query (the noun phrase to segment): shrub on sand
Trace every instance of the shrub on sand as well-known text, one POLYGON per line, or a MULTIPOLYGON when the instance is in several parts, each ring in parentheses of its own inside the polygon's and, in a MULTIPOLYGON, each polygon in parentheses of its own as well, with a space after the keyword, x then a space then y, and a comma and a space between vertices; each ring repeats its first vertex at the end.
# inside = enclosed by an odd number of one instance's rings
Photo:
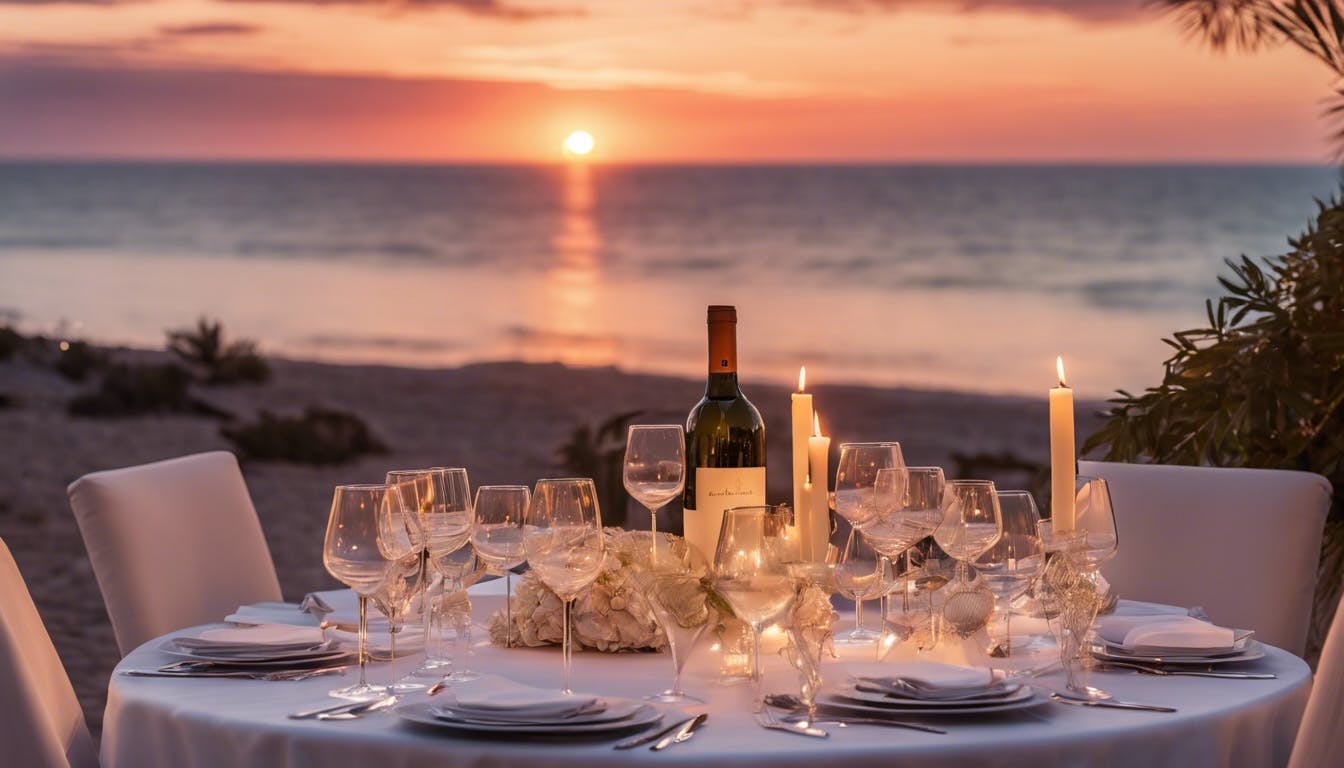
POLYGON ((262 383, 270 378, 270 366, 257 354, 255 342, 245 340, 226 342, 221 322, 202 317, 194 328, 171 330, 167 332, 169 349, 194 370, 206 384, 225 385, 244 383, 262 383))
POLYGON ((355 414, 310 405, 300 417, 278 416, 263 410, 255 422, 221 429, 221 433, 232 442, 244 458, 263 461, 286 461, 317 465, 341 463, 365 454, 381 454, 387 451, 386 446, 374 436, 368 426, 355 414))
POLYGON ((115 364, 108 367, 96 392, 75 397, 68 405, 69 412, 76 416, 115 418, 153 414, 186 413, 227 418, 227 413, 192 398, 189 391, 191 376, 186 370, 173 363, 162 364, 115 364))

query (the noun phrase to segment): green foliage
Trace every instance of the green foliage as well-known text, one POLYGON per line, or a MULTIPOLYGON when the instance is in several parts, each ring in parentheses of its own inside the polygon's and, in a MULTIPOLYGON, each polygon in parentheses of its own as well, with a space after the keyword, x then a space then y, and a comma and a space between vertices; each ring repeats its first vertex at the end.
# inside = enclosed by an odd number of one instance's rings
POLYGON ((167 331, 168 348, 199 374, 205 384, 224 385, 244 383, 262 383, 270 378, 270 366, 257 354, 255 342, 245 340, 238 340, 226 343, 222 323, 201 317, 194 328, 167 331))
POLYGON ((1209 327, 1180 331, 1165 342, 1173 348, 1162 384, 1137 397, 1122 391, 1102 428, 1084 443, 1083 452, 1105 445, 1108 460, 1260 467, 1307 470, 1327 476, 1336 488, 1330 519, 1344 522, 1344 257, 1344 206, 1320 204, 1316 221, 1303 236, 1290 241, 1292 252, 1259 265, 1249 258, 1227 262, 1234 275, 1219 279, 1228 295, 1206 305, 1209 327))
POLYGON ((365 454, 381 454, 387 451, 386 446, 374 436, 368 426, 355 414, 310 405, 300 417, 282 417, 263 410, 255 422, 221 430, 222 434, 233 443, 243 458, 265 461, 286 461, 317 465, 341 463, 365 454))
POLYGON ((69 413, 77 416, 114 418, 154 414, 185 413, 225 418, 228 414, 194 399, 189 392, 190 374, 177 364, 115 364, 108 367, 97 391, 72 399, 68 405, 69 413))
POLYGON ((631 411, 616 414, 594 428, 589 425, 580 425, 572 431, 568 440, 557 451, 557 460, 565 472, 575 476, 592 478, 597 489, 603 524, 611 526, 624 526, 627 495, 623 483, 623 460, 627 428, 631 421, 641 415, 643 411, 631 411))

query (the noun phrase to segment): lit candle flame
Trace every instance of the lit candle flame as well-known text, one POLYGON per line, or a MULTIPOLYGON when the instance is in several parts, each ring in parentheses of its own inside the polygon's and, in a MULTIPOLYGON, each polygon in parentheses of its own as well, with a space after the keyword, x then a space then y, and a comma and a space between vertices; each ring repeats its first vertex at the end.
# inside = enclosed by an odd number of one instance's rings
POLYGON ((814 427, 813 436, 819 437, 823 435, 820 428, 819 419, 819 412, 814 411, 814 427))
POLYGON ((1062 356, 1057 356, 1057 370, 1059 385, 1062 388, 1067 387, 1065 374, 1062 360, 1062 356))
POLYGON ((798 381, 798 392, 801 393, 805 391, 805 366, 800 366, 800 369, 798 381))

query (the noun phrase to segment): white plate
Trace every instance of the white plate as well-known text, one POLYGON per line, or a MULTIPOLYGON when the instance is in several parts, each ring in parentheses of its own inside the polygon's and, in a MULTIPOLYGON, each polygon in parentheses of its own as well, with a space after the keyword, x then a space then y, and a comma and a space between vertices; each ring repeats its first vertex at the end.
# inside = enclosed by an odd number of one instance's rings
POLYGON ((836 694, 827 695, 819 702, 827 708, 839 711, 884 717, 895 715, 916 715, 933 716, 990 714, 1032 708, 1047 702, 1047 698, 1029 686, 1022 686, 1018 692, 1007 698, 990 703, 940 702, 890 700, 891 704, 878 705, 849 699, 836 694))
POLYGON ((543 725, 566 729, 574 726, 628 719, 637 715, 641 709, 649 705, 642 702, 625 699, 612 700, 604 699, 605 707, 602 711, 596 711, 564 717, 536 718, 510 718, 505 712, 485 712, 457 709, 446 703, 438 703, 430 712, 444 720, 463 723, 502 725, 543 725))
POLYGON ((1006 684, 1001 690, 971 697, 956 699, 942 699, 920 698, 898 694, 893 695, 882 692, 861 690, 852 685, 835 688, 835 695, 858 702, 881 707, 964 708, 990 706, 1021 699, 1031 694, 1022 684, 1006 684))
POLYGON ((1116 653, 1112 646, 1093 646, 1092 654, 1095 658, 1105 661, 1118 661, 1162 665, 1212 665, 1244 662, 1262 658, 1265 654, 1263 645, 1254 640, 1247 640, 1243 650, 1229 654, 1209 656, 1193 655, 1187 653, 1166 655, 1141 655, 1133 653, 1116 653))
POLYGON ((434 712, 438 705, 432 702, 418 702, 401 706, 395 711, 402 719, 412 723, 463 732, 489 734, 526 734, 560 736, 618 732, 652 724, 662 719, 663 713, 659 708, 646 704, 639 706, 631 716, 619 720, 572 725, 539 724, 523 725, 450 720, 439 717, 434 712))
POLYGON ((1148 646, 1144 645, 1127 646, 1103 640, 1107 652, 1116 655, 1133 655, 1153 657, 1160 656, 1183 656, 1204 658, 1234 655, 1245 652, 1251 641, 1252 632, 1245 630, 1234 630, 1235 638, 1233 646, 1207 647, 1148 646))
POLYGON ((277 658, 242 658, 235 656, 221 656, 201 655, 166 649, 162 651, 183 660, 211 663, 222 666, 233 666, 242 668, 265 667, 279 667, 294 668, 353 657, 355 654, 351 651, 339 648, 315 654, 311 653, 303 656, 288 656, 277 658))

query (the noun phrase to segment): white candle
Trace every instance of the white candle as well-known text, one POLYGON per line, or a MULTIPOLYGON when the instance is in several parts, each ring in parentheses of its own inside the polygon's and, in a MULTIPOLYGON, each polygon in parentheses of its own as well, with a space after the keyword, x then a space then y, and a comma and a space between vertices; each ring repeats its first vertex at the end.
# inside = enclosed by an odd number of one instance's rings
POLYGON ((1067 386, 1061 357, 1056 359, 1059 385, 1049 391, 1049 403, 1053 532, 1072 532, 1075 527, 1075 512, 1074 503, 1076 462, 1074 424, 1074 404, 1072 390, 1067 386))
POLYGON ((809 500, 811 507, 803 533, 805 545, 804 558, 816 562, 823 562, 826 554, 830 531, 830 520, 828 494, 829 480, 829 452, 831 439, 821 434, 818 414, 813 413, 813 436, 808 439, 808 462, 811 491, 809 500))
POLYGON ((802 528, 803 519, 811 512, 803 497, 808 471, 808 440, 813 424, 813 414, 812 395, 804 393, 805 383, 805 367, 800 367, 798 391, 791 396, 792 414, 792 453, 793 507, 795 511, 795 524, 802 528))

